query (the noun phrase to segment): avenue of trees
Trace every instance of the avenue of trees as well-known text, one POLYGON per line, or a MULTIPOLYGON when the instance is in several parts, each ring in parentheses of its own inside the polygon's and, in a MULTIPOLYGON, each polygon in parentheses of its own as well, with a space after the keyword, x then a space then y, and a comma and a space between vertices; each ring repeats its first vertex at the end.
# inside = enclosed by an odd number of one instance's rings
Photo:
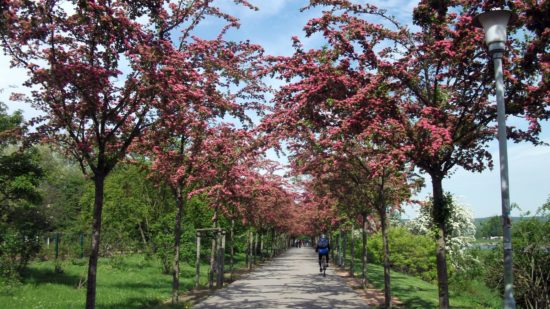
MULTIPOLYGON (((391 308, 391 269, 407 272, 438 283, 440 308, 449 308, 449 278, 468 278, 477 271, 463 268, 473 258, 463 254, 476 232, 468 214, 444 189, 443 182, 458 167, 478 173, 494 165, 487 144, 497 135, 492 64, 483 43, 483 31, 475 27, 472 18, 481 12, 506 5, 517 14, 504 57, 508 116, 522 119, 526 125, 507 128, 510 140, 540 144, 541 122, 550 119, 548 1, 518 1, 421 0, 413 13, 414 28, 401 24, 385 10, 348 0, 310 0, 308 8, 323 7, 322 15, 312 19, 304 26, 305 36, 321 35, 325 45, 306 51, 298 37, 292 38, 296 51, 290 56, 265 56, 262 47, 247 41, 226 41, 225 32, 239 27, 238 19, 222 11, 213 1, 28 1, 3 1, 0 29, 3 50, 11 58, 13 66, 26 69, 30 94, 13 93, 11 99, 26 102, 44 114, 25 123, 20 112, 10 113, 0 104, 0 270, 3 277, 15 277, 40 250, 39 234, 54 231, 87 234, 86 308, 95 308, 98 258, 143 249, 161 259, 164 272, 172 273, 172 303, 179 302, 180 261, 193 262, 195 230, 207 228, 230 230, 231 250, 256 252, 268 238, 274 251, 276 240, 306 235, 312 238, 324 232, 340 239, 349 234, 351 255, 360 259, 363 286, 368 287, 367 264, 371 260, 384 266, 385 308, 391 308), (418 203, 422 210, 418 221, 401 227, 394 220, 404 203, 418 203), (214 39, 198 38, 196 28, 210 18, 225 22, 214 39), (287 153, 290 163, 285 177, 276 163, 265 159, 269 148, 287 153), (412 252, 401 239, 410 237, 425 254, 417 259, 405 258, 398 251, 412 252), (433 198, 423 202, 414 201, 414 194, 429 181, 433 198), (266 78, 282 79, 284 83, 269 100, 266 78), (418 172, 430 176, 425 181, 418 172)), ((513 250, 532 253, 516 260, 518 302, 527 306, 545 306, 550 300, 535 296, 548 294, 548 269, 531 265, 548 265, 548 220, 523 221, 514 232, 518 239, 513 250), (528 234, 533 227, 540 233, 528 234)), ((501 290, 501 257, 494 253, 498 268, 486 270, 487 285, 501 290)), ((235 5, 253 10, 257 9, 246 0, 234 0, 235 5)), ((212 239, 212 253, 221 248, 220 239, 212 239)), ((548 218, 548 203, 541 208, 540 217, 548 218)))

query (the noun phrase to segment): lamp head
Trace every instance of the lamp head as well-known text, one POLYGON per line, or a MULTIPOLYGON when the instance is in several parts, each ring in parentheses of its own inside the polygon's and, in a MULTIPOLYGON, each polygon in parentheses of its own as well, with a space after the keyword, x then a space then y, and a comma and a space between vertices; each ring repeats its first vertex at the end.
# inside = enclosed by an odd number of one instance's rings
POLYGON ((485 40, 491 53, 502 52, 505 50, 505 44, 507 37, 507 27, 508 23, 515 20, 516 16, 513 12, 506 10, 494 10, 492 11, 488 11, 476 16, 474 20, 475 25, 484 29, 485 33, 485 40))

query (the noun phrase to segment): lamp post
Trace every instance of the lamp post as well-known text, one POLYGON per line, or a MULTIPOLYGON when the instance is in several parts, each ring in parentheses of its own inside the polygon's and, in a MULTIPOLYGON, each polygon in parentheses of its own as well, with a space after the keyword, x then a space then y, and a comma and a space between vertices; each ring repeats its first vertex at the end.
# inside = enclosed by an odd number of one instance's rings
POLYGON ((504 308, 509 309, 515 308, 516 306, 513 294, 513 281, 512 258, 510 207, 508 169, 507 142, 505 116, 504 89, 502 61, 502 57, 505 49, 505 44, 507 37, 506 28, 510 20, 514 19, 515 15, 511 12, 506 10, 496 10, 486 12, 476 16, 475 20, 476 26, 482 26, 485 32, 485 40, 494 62, 494 66, 496 85, 498 136, 500 160, 501 193, 502 205, 503 242, 504 256, 504 282, 505 286, 504 297, 504 308))

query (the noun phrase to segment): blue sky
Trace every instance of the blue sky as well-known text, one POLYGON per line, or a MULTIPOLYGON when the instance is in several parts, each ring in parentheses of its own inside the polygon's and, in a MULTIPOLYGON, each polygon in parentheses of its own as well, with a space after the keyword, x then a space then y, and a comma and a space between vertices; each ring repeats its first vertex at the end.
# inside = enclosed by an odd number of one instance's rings
MULTIPOLYGON (((319 15, 319 9, 299 13, 299 9, 308 4, 307 0, 251 0, 252 3, 259 7, 260 11, 252 11, 235 7, 230 0, 216 0, 219 4, 241 20, 241 29, 229 31, 227 39, 246 40, 262 45, 270 55, 290 55, 293 51, 290 38, 294 36, 304 37, 302 30, 308 19, 319 15)), ((510 190, 511 201, 519 204, 523 211, 534 211, 550 197, 550 147, 535 147, 529 144, 518 144, 508 143, 509 158, 510 190)), ((484 217, 501 214, 501 210, 498 162, 495 162, 495 170, 481 173, 470 173, 458 168, 443 184, 444 189, 456 195, 462 203, 470 207, 475 217, 484 217)), ((2 55, 0 59, 0 89, 4 89, 4 93, 0 94, 0 101, 7 103, 10 110, 23 109, 27 118, 38 114, 29 107, 11 102, 7 99, 12 86, 17 86, 17 91, 22 92, 21 84, 25 79, 25 74, 20 70, 10 69, 8 58, 2 55)), ((377 0, 368 2, 386 10, 403 22, 411 25, 412 10, 419 1, 401 0, 377 0)), ((199 30, 199 35, 210 38, 216 35, 215 29, 219 29, 219 22, 212 20, 206 20, 199 30)), ((543 123, 542 139, 550 144, 550 123, 543 123)), ((306 48, 320 46, 320 39, 315 37, 304 41, 306 48)), ((413 218, 416 212, 414 207, 406 207, 404 217, 413 218)), ((498 158, 498 146, 496 141, 489 146, 494 158, 498 158)), ((420 197, 424 197, 431 192, 429 176, 426 176, 428 187, 420 193, 420 197)), ((519 210, 513 210, 511 215, 519 215, 519 210)))

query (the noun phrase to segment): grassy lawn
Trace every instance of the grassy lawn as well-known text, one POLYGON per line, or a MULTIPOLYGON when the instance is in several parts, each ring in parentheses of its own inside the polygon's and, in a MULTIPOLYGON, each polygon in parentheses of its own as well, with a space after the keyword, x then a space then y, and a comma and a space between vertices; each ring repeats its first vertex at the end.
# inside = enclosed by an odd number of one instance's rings
MULTIPOLYGON (((392 271, 391 274, 391 280, 392 294, 401 300, 404 308, 438 308, 438 291, 437 284, 432 284, 415 277, 392 271)), ((454 290, 452 284, 450 294, 451 294, 450 303, 452 308, 502 308, 502 303, 497 294, 481 283, 473 281, 465 287, 456 287, 454 290), (460 289, 460 294, 455 290, 460 289)), ((368 269, 368 278, 370 283, 374 285, 377 289, 383 290, 384 286, 383 267, 379 265, 369 264, 368 269)), ((356 261, 355 268, 356 276, 360 276, 361 272, 361 265, 360 261, 356 261)))
MULTIPOLYGON (((162 274, 160 263, 155 260, 146 259, 144 255, 133 255, 124 257, 108 258, 100 258, 98 267, 96 307, 105 309, 126 308, 171 308, 163 303, 170 298, 172 277, 168 274, 162 274)), ((36 308, 83 308, 85 303, 86 287, 77 288, 81 279, 86 277, 87 267, 87 260, 73 262, 67 261, 62 264, 63 273, 56 273, 54 263, 50 261, 31 263, 28 272, 24 274, 22 283, 14 286, 0 286, 0 308, 19 308, 23 309, 36 308)), ((180 290, 184 291, 194 287, 194 266, 181 263, 180 290)), ((204 264, 201 268, 201 284, 206 286, 208 265, 204 264)))

